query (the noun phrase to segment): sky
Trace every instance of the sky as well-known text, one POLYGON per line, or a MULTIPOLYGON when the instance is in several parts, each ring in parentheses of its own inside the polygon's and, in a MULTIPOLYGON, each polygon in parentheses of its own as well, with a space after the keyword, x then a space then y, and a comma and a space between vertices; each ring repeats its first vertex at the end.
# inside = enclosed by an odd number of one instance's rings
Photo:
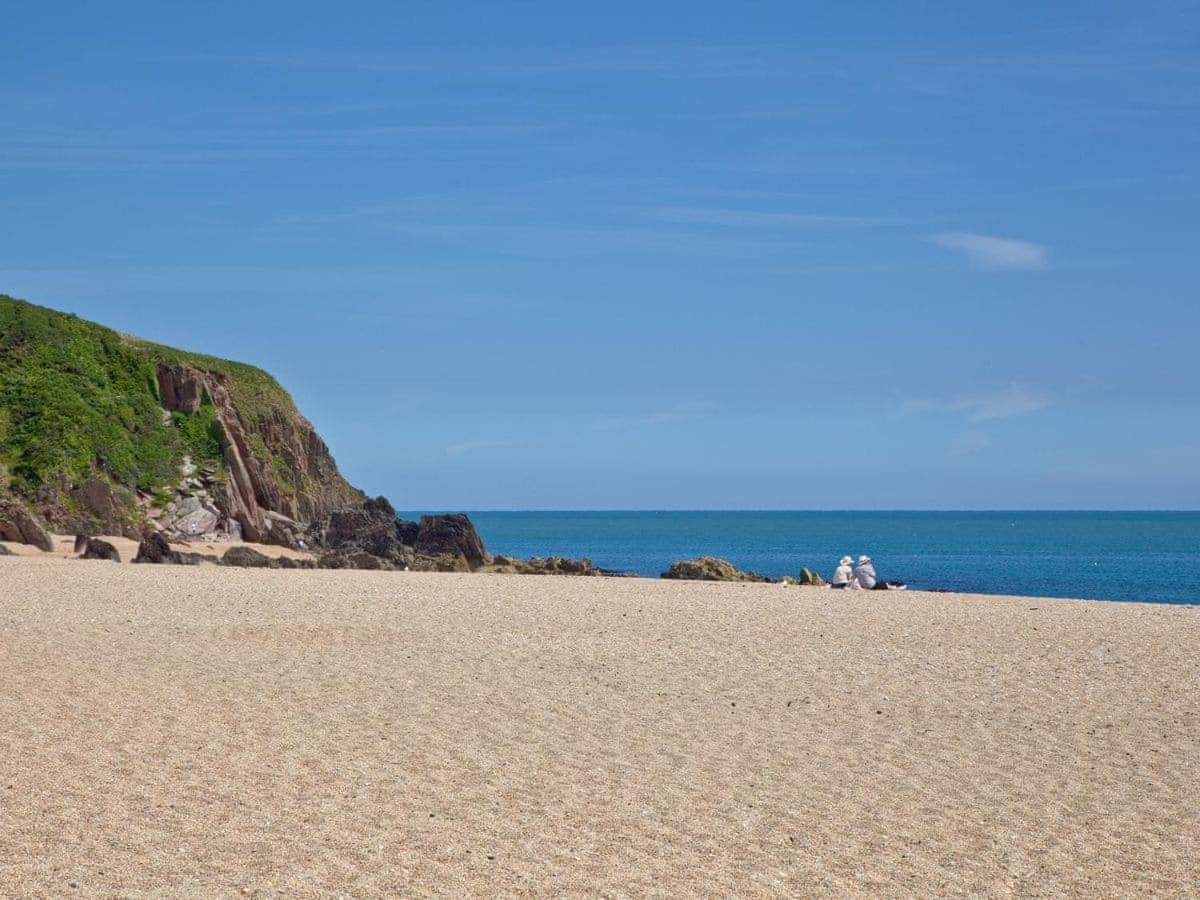
POLYGON ((0 76, 0 291, 155 340, 260 365, 279 378, 328 442, 347 478, 403 509, 785 509, 1200 508, 1200 227, 1200 6, 1188 2, 922 3, 515 2, 500 3, 41 3, 9 6, 0 76))

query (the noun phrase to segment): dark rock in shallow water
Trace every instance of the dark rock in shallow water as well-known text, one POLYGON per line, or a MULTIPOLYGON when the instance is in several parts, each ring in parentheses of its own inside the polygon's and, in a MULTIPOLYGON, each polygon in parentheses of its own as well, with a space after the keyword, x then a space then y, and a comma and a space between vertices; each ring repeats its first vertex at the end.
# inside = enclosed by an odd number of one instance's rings
POLYGON ((252 548, 243 546, 235 546, 226 551, 221 558, 220 562, 222 566, 255 568, 274 568, 274 562, 271 558, 252 548))
POLYGON ((95 538, 85 539, 85 546, 79 558, 87 560, 107 560, 117 562, 121 562, 119 551, 111 543, 95 538))
POLYGON ((422 516, 413 550, 420 556, 437 557, 446 554, 461 556, 472 569, 491 563, 491 558, 470 519, 464 514, 450 514, 446 515, 422 516))
POLYGON ((0 543, 0 556, 9 556, 13 555, 11 550, 7 547, 0 543))
POLYGON ((54 544, 48 531, 34 515, 20 503, 11 499, 0 499, 0 540, 32 545, 45 552, 53 552, 54 544))
POLYGON ((758 582, 767 583, 772 580, 753 572, 743 572, 727 561, 712 557, 700 557, 691 560, 674 562, 669 569, 660 576, 665 579, 734 582, 758 582))

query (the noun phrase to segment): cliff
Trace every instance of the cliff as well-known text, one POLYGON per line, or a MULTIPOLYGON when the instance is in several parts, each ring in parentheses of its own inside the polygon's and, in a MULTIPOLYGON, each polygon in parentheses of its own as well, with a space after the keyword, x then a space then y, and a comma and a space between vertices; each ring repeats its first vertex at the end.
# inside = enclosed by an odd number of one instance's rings
POLYGON ((328 448, 285 391, 270 375, 254 367, 150 343, 77 318, 0 294, 0 495, 16 496, 60 531, 141 533, 148 525, 173 536, 209 539, 236 538, 295 546, 310 525, 323 520, 334 510, 361 504, 365 496, 342 477, 328 448))

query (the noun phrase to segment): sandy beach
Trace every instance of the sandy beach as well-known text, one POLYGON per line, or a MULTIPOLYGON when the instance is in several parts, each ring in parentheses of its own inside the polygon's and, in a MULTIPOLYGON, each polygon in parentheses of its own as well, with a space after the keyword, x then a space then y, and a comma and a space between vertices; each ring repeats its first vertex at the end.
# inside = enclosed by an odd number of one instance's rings
POLYGON ((7 896, 601 896, 964 895, 1186 896, 1200 893, 1200 608, 911 593, 855 594, 790 587, 619 579, 158 567, 0 556, 0 894, 7 896))

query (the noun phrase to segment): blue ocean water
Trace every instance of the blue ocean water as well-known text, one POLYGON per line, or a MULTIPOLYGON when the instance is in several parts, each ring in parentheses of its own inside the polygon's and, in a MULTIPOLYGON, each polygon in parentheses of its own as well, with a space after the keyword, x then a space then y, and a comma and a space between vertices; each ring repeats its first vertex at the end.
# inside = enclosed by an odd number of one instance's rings
POLYGON ((906 581, 912 588, 942 588, 955 591, 1200 604, 1200 512, 767 512, 482 512, 470 513, 490 551, 524 557, 535 555, 587 556, 604 568, 656 577, 675 560, 710 554, 773 577, 795 574, 805 565, 829 577, 841 555, 871 555, 881 578, 906 581))

